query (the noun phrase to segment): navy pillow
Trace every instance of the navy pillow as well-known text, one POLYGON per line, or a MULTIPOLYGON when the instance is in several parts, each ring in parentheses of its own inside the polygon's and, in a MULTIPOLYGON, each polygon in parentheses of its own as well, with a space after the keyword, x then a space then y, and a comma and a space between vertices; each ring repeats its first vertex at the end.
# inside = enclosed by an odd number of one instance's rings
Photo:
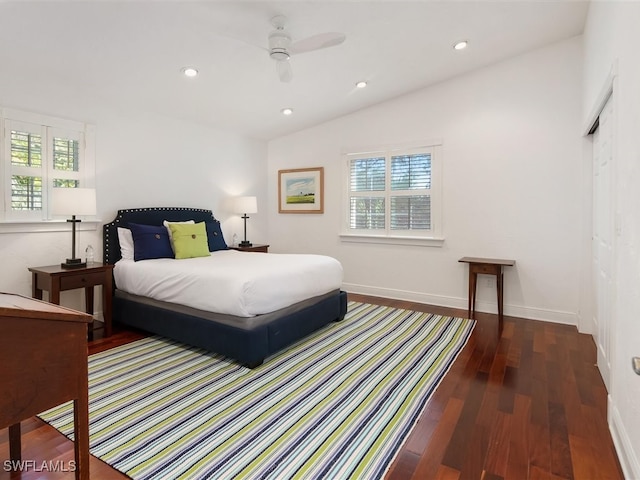
POLYGON ((206 227, 209 249, 210 253, 211 252, 219 250, 224 250, 228 248, 223 236, 221 229, 220 222, 216 221, 212 223, 207 222, 206 227))
POLYGON ((163 226, 157 226, 129 223, 129 227, 132 233, 134 245, 134 261, 149 259, 164 258, 174 258, 174 253, 170 243, 167 228, 163 226))

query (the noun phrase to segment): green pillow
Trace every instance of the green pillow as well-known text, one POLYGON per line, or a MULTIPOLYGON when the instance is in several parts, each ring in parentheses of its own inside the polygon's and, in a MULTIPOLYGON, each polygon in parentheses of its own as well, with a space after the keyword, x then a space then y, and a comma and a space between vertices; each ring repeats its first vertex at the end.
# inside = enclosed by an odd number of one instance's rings
POLYGON ((176 259, 182 259, 189 258, 210 256, 205 222, 191 224, 184 224, 170 223, 169 227, 172 233, 173 243, 176 259))

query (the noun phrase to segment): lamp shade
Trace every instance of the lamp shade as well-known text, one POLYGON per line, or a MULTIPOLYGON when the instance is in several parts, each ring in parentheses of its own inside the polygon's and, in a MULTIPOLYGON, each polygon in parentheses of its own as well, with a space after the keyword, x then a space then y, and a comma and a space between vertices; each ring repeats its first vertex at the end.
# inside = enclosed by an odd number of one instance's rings
POLYGON ((64 188, 61 187, 53 189, 52 198, 52 214, 57 215, 96 215, 96 194, 95 189, 89 188, 64 188))
POLYGON ((234 211, 237 213, 258 213, 257 204, 257 200, 255 196, 243 196, 241 197, 236 197, 233 202, 234 211))

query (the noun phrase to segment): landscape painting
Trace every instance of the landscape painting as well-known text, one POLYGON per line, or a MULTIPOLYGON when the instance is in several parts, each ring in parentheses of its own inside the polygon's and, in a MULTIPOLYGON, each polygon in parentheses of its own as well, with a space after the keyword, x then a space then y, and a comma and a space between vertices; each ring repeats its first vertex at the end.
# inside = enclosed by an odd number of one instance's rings
POLYGON ((312 168, 283 170, 279 170, 279 182, 278 186, 279 196, 279 213, 323 213, 323 177, 324 171, 323 167, 312 168))

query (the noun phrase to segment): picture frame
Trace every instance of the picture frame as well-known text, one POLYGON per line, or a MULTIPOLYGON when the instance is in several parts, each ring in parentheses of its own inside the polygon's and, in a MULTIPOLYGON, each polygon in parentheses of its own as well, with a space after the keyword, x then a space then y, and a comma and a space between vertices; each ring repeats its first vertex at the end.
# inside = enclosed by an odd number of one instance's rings
POLYGON ((278 185, 279 213, 308 214, 324 214, 324 167, 278 170, 278 185))

